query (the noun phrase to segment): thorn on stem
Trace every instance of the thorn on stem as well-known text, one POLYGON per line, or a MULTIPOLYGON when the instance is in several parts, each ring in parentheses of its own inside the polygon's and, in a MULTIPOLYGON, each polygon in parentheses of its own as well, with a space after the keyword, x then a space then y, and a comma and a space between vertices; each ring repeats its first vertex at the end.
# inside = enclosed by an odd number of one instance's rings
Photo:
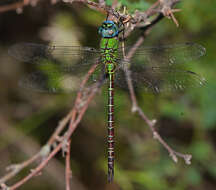
POLYGON ((178 161, 178 158, 177 157, 174 153, 170 153, 170 157, 172 158, 175 163, 179 162, 178 161))
POLYGON ((182 11, 180 10, 182 9, 173 9, 169 7, 165 6, 164 6, 161 11, 163 15, 169 19, 172 19, 174 23, 175 23, 178 28, 179 26, 179 24, 173 13, 178 12, 182 11))

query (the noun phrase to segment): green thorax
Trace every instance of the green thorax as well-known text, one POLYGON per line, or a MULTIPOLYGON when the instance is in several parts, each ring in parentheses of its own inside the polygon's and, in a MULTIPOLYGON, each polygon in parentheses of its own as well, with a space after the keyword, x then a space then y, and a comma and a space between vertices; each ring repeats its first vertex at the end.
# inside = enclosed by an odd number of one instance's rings
POLYGON ((117 38, 115 37, 113 38, 102 38, 100 44, 101 55, 101 59, 102 63, 106 65, 106 68, 108 73, 112 73, 114 72, 117 61, 118 53, 119 42, 117 38))

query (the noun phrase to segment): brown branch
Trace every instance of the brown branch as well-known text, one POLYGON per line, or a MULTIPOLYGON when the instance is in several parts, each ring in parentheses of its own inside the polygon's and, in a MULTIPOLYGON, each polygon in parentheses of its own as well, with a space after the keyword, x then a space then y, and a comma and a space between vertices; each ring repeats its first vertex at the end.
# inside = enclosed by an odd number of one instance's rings
POLYGON ((179 24, 173 13, 181 11, 180 9, 172 9, 173 6, 181 0, 159 0, 160 2, 160 8, 161 6, 160 12, 166 17, 170 19, 171 18, 178 28, 179 24))
POLYGON ((26 167, 38 159, 40 156, 41 155, 37 154, 35 155, 29 159, 21 163, 12 165, 6 168, 6 169, 11 171, 0 179, 0 184, 4 183, 13 177, 18 173, 24 168, 26 167))
MULTIPOLYGON (((5 133, 2 133, 2 140, 4 139, 8 142, 12 143, 13 142, 17 142, 13 144, 16 148, 28 157, 32 157, 31 158, 24 162, 15 164, 12 165, 7 167, 6 170, 9 170, 7 174, 3 177, 2 178, 0 182, 0 189, 5 189, 8 187, 4 183, 21 171, 24 168, 30 165, 29 161, 34 160, 35 156, 36 155, 32 156, 32 154, 40 149, 40 145, 32 139, 31 138, 24 135, 10 124, 6 119, 6 118, 1 115, 0 118, 0 131, 5 133), (22 143, 25 142, 24 144, 22 143)), ((52 181, 52 182, 56 187, 61 189, 64 188, 63 182, 64 178, 62 174, 64 171, 64 166, 57 159, 53 159, 49 164, 49 166, 45 168, 48 173, 50 177, 48 179, 52 181)), ((81 183, 74 177, 73 178, 72 188, 76 189, 80 189, 84 190, 85 189, 81 183)), ((38 157, 34 162, 34 164, 38 164, 38 161, 42 160, 45 157, 41 157, 41 156, 40 152, 44 152, 45 148, 42 147, 39 153, 37 153, 38 157)))
MULTIPOLYGON (((75 119, 75 117, 77 113, 77 104, 79 104, 81 100, 82 95, 82 91, 80 90, 77 95, 74 106, 72 110, 59 124, 59 125, 56 130, 53 134, 48 141, 47 145, 46 145, 36 154, 33 157, 26 161, 20 164, 16 164, 12 171, 4 176, 0 179, 0 184, 3 183, 4 183, 13 177, 18 173, 24 168, 31 164, 31 163, 35 161, 39 158, 46 156, 50 153, 48 152, 47 151, 45 155, 43 150, 46 150, 46 147, 49 147, 54 145, 59 136, 61 132, 66 126, 66 124, 70 121, 73 123, 75 119)), ((86 75, 84 79, 81 84, 80 89, 83 89, 90 76, 94 71, 98 64, 98 62, 91 67, 89 71, 86 75)), ((87 104, 85 108, 87 108, 90 101, 86 101, 87 104)), ((65 139, 60 140, 63 142, 64 140, 65 139)), ((91 95, 90 93, 89 97, 91 95)), ((99 87, 99 84, 98 85, 99 87)))
POLYGON ((0 6, 0 12, 4 12, 13 10, 17 10, 21 9, 25 6, 31 5, 32 6, 36 6, 39 0, 22 0, 24 1, 17 2, 2 6, 0 6))
POLYGON ((15 10, 19 8, 22 8, 24 6, 24 2, 18 2, 10 5, 9 3, 9 5, 1 6, 0 8, 0 12, 6 12, 11 10, 15 10))
POLYGON ((30 179, 35 176, 44 168, 51 158, 55 156, 61 148, 62 146, 61 142, 49 155, 44 161, 39 164, 39 166, 38 166, 33 170, 30 171, 32 172, 21 180, 10 187, 9 186, 10 190, 14 190, 21 186, 22 185, 30 179))
MULTIPOLYGON (((93 98, 99 89, 100 87, 100 82, 93 86, 95 87, 91 92, 88 97, 85 104, 80 111, 75 121, 73 123, 72 119, 70 122, 69 129, 65 134, 64 138, 62 140, 49 155, 49 156, 42 161, 34 170, 31 170, 32 172, 21 180, 9 188, 11 189, 9 190, 14 190, 16 189, 25 183, 33 177, 37 175, 47 164, 62 148, 62 145, 63 147, 65 141, 68 141, 74 131, 80 122, 84 114, 93 98)), ((75 105, 73 109, 77 109, 75 107, 75 105)))
MULTIPOLYGON (((94 9, 104 14, 107 14, 112 15, 116 18, 116 22, 120 20, 124 23, 125 20, 130 21, 131 25, 128 29, 131 32, 135 27, 139 27, 141 23, 145 25, 151 24, 148 18, 157 13, 161 13, 166 17, 170 19, 170 17, 177 26, 179 25, 177 20, 174 15, 175 12, 179 12, 181 10, 179 9, 172 9, 173 6, 181 0, 157 0, 148 10, 144 11, 136 11, 134 15, 130 15, 116 11, 115 9, 117 2, 117 0, 113 2, 113 3, 112 7, 106 6, 104 0, 100 0, 98 4, 92 1, 88 0, 70 0, 68 1, 60 0, 65 3, 70 3, 79 2, 85 4, 89 6, 89 8, 94 9)), ((37 4, 40 0, 24 0, 21 2, 15 3, 3 6, 0 7, 0 12, 3 12, 11 10, 18 10, 22 8, 27 5, 36 6, 37 4)), ((57 0, 50 0, 51 4, 54 4, 58 2, 57 0)))
POLYGON ((55 131, 52 135, 48 141, 47 145, 52 145, 56 140, 56 139, 60 134, 65 127, 67 123, 71 120, 74 121, 75 117, 76 117, 77 111, 78 106, 82 100, 82 95, 85 85, 87 82, 89 78, 94 71, 98 65, 99 64, 96 60, 96 64, 95 64, 91 67, 86 75, 80 85, 80 89, 77 95, 76 99, 74 103, 74 108, 60 121, 58 126, 57 127, 55 131))

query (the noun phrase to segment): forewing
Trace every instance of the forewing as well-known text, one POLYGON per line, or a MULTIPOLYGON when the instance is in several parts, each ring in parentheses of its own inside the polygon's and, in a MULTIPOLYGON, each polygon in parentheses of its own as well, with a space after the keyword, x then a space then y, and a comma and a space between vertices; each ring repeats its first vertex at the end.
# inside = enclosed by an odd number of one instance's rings
MULTIPOLYGON (((137 48, 131 59, 131 63, 138 63, 136 62, 143 64, 147 67, 156 66, 154 67, 166 66, 170 66, 176 64, 184 63, 188 61, 190 61, 194 59, 197 59, 205 54, 205 52, 206 52, 204 47, 198 44, 194 43, 185 43, 181 44, 178 44, 168 45, 149 47, 142 47, 137 48)), ((131 51, 133 51, 134 46, 132 47, 127 47, 124 49, 126 56, 131 51)), ((119 48, 119 56, 123 58, 122 48, 123 47, 119 48)))
MULTIPOLYGON (((20 43, 12 46, 9 50, 9 54, 18 60, 23 61, 29 63, 35 64, 37 71, 27 75, 22 78, 19 82, 20 86, 30 89, 42 92, 56 93, 63 92, 67 92, 74 91, 78 90, 79 85, 81 81, 88 71, 93 64, 99 63, 100 60, 99 53, 96 49, 88 47, 70 46, 49 46, 40 44, 26 43, 20 43)), ((98 67, 90 78, 88 82, 90 84, 93 82, 97 81, 97 78, 100 72, 100 67, 103 67, 98 65, 98 67)))
POLYGON ((8 50, 9 55, 21 61, 27 62, 35 64, 45 64, 47 60, 48 61, 51 61, 61 67, 68 68, 72 67, 76 64, 79 63, 80 67, 84 65, 89 65, 95 63, 95 58, 96 60, 99 56, 99 51, 95 49, 90 47, 70 46, 49 46, 41 44, 27 43, 19 43, 14 45, 8 50))

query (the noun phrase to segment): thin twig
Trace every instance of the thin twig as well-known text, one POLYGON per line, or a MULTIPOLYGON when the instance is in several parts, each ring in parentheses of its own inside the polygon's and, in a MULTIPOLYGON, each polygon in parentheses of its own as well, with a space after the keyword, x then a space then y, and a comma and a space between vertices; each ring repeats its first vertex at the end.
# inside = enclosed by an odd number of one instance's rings
POLYGON ((60 121, 58 126, 57 127, 55 131, 49 139, 47 144, 51 145, 52 144, 55 142, 56 138, 57 137, 59 136, 61 132, 65 127, 66 125, 71 119, 74 120, 76 116, 77 112, 77 105, 79 105, 81 100, 82 95, 85 85, 87 82, 92 73, 93 73, 98 65, 98 61, 96 61, 96 63, 91 67, 82 81, 80 85, 80 89, 75 100, 74 105, 75 105, 73 109, 60 121))
MULTIPOLYGON (((174 162, 176 162, 178 161, 177 156, 178 156, 184 159, 186 163, 186 164, 190 164, 190 159, 193 157, 189 154, 184 154, 177 152, 170 147, 162 138, 159 134, 154 127, 156 123, 156 121, 155 119, 151 120, 146 116, 142 110, 138 105, 132 82, 131 73, 128 65, 127 64, 124 68, 126 78, 128 85, 129 90, 132 103, 132 112, 138 112, 139 116, 144 120, 151 130, 153 134, 153 137, 157 140, 166 148, 174 162)), ((144 41, 145 37, 149 32, 153 26, 163 18, 164 17, 160 14, 157 18, 155 18, 151 24, 147 26, 143 27, 143 33, 129 51, 125 58, 125 61, 128 63, 133 56, 137 49, 138 48, 141 46, 144 41)))
POLYGON ((18 173, 24 168, 26 167, 37 160, 40 156, 40 154, 38 153, 34 155, 34 156, 27 160, 21 163, 12 165, 8 167, 7 166, 7 170, 10 170, 10 172, 8 173, 0 179, 0 184, 4 183, 13 177, 18 173))
POLYGON ((71 160, 70 159, 71 141, 71 139, 68 140, 67 149, 66 157, 65 161, 66 160, 65 175, 66 186, 66 190, 70 190, 70 182, 72 175, 72 173, 70 163, 71 160))
POLYGON ((4 12, 12 10, 17 10, 15 9, 22 8, 24 6, 24 2, 17 2, 17 3, 1 6, 0 7, 0 12, 4 12))
MULTIPOLYGON (((59 135, 60 135, 61 131, 65 128, 67 123, 70 121, 72 121, 73 122, 75 118, 77 112, 76 111, 76 104, 80 101, 81 97, 82 91, 79 91, 77 95, 77 97, 75 101, 74 108, 67 115, 67 116, 62 119, 57 128, 50 138, 47 143, 47 146, 51 146, 56 140, 59 135)), ((37 153, 33 156, 33 157, 28 160, 27 160, 22 163, 18 164, 16 164, 16 167, 19 169, 14 169, 10 172, 4 176, 0 179, 0 184, 3 183, 4 183, 13 177, 18 173, 24 168, 31 164, 33 162, 40 158, 42 155, 41 156, 42 149, 37 153)), ((90 76, 94 71, 98 64, 98 62, 91 67, 89 71, 86 75, 84 79, 81 84, 80 89, 83 89, 90 76)))
POLYGON ((56 155, 58 153, 62 146, 61 142, 50 154, 50 155, 33 170, 31 170, 31 173, 16 183, 10 187, 9 188, 10 190, 14 190, 21 186, 22 185, 30 179, 35 176, 46 166, 50 159, 56 155))
POLYGON ((16 10, 21 9, 25 6, 29 5, 34 6, 36 6, 39 0, 22 0, 24 1, 12 3, 7 5, 0 6, 0 12, 4 12, 12 10, 16 10))
POLYGON ((84 114, 93 98, 96 94, 99 89, 100 85, 101 84, 97 83, 94 88, 89 95, 85 104, 80 111, 79 114, 74 122, 70 122, 69 130, 66 133, 66 134, 62 140, 49 155, 49 156, 42 161, 35 169, 31 170, 32 172, 28 175, 22 179, 12 186, 11 185, 10 190, 14 190, 16 189, 25 183, 33 177, 37 175, 47 164, 62 148, 64 142, 69 139, 80 122, 81 121, 84 114))

